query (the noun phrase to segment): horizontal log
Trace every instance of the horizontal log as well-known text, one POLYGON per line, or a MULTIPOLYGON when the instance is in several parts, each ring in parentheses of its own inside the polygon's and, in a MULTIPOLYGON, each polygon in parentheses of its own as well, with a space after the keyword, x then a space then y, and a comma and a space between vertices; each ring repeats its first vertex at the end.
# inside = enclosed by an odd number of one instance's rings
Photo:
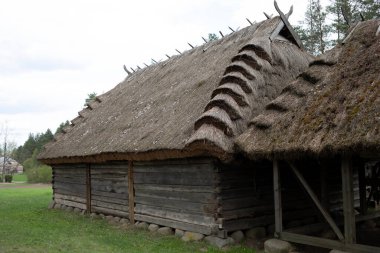
POLYGON ((86 192, 86 187, 85 185, 71 184, 64 183, 54 182, 53 187, 55 189, 61 189, 68 190, 72 192, 77 192, 81 194, 86 192))
POLYGON ((128 183, 127 181, 113 180, 97 179, 91 178, 91 185, 94 186, 104 186, 121 187, 128 187, 128 183))
POLYGON ((95 169, 91 168, 91 175, 116 175, 120 176, 127 175, 128 171, 127 169, 95 169))
POLYGON ((220 211, 219 217, 224 219, 225 220, 238 219, 248 217, 256 217, 260 215, 272 214, 274 209, 274 208, 273 204, 269 205, 262 205, 249 208, 240 209, 236 210, 225 211, 221 210, 220 211))
POLYGON ((82 193, 69 190, 58 188, 53 188, 54 194, 56 193, 65 195, 69 195, 78 197, 82 197, 85 198, 87 193, 83 192, 82 193))
POLYGON ((72 201, 80 203, 86 204, 86 199, 81 197, 71 195, 67 195, 56 193, 54 195, 54 199, 60 199, 72 201))
POLYGON ((189 192, 210 193, 214 193, 216 190, 216 188, 212 186, 199 186, 193 187, 195 186, 175 185, 167 185, 147 184, 134 184, 134 187, 136 191, 142 190, 163 191, 168 191, 185 192, 189 192))
POLYGON ((210 175, 215 173, 211 164, 197 164, 175 165, 170 165, 164 164, 166 165, 159 165, 141 166, 135 165, 134 169, 136 173, 163 173, 167 174, 176 173, 204 173, 210 175))
POLYGON ((115 216, 128 218, 129 217, 129 213, 127 212, 105 208, 92 205, 91 207, 91 211, 94 212, 106 214, 110 215, 114 215, 115 216))
POLYGON ((188 173, 190 172, 184 173, 175 172, 171 173, 140 173, 134 170, 134 184, 147 184, 182 185, 200 186, 213 185, 214 183, 214 175, 209 175, 202 173, 197 172, 188 173))
POLYGON ((128 193, 128 187, 124 186, 106 185, 91 185, 91 188, 96 191, 101 191, 115 193, 125 194, 128 193))
POLYGON ((142 205, 138 204, 135 207, 135 213, 138 214, 146 215, 163 218, 173 220, 202 225, 211 225, 215 224, 215 219, 212 217, 205 216, 201 215, 197 215, 186 213, 186 210, 181 210, 184 212, 180 212, 168 210, 164 208, 158 207, 154 207, 146 205, 142 205))
POLYGON ((55 198, 54 200, 56 203, 65 205, 70 206, 75 208, 75 207, 86 210, 86 204, 76 202, 62 199, 55 198))
POLYGON ((104 202, 108 203, 112 203, 117 204, 128 206, 128 200, 126 199, 122 199, 109 197, 99 196, 92 194, 91 197, 92 201, 95 200, 104 202))
POLYGON ((99 191, 95 189, 92 189, 91 192, 92 196, 93 195, 104 197, 115 198, 124 200, 128 200, 128 193, 117 193, 111 192, 99 191))
POLYGON ((153 206, 160 207, 176 208, 185 210, 201 212, 214 214, 216 212, 217 208, 217 203, 204 204, 202 203, 191 202, 180 200, 166 199, 165 197, 161 198, 159 198, 136 196, 135 201, 135 203, 153 206))
POLYGON ((91 170, 93 171, 97 170, 99 171, 101 170, 106 171, 110 170, 127 171, 128 169, 128 162, 124 162, 126 163, 116 164, 109 163, 103 164, 92 164, 91 166, 91 170))
POLYGON ((85 185, 86 183, 86 182, 85 178, 75 178, 59 177, 54 177, 53 180, 53 182, 65 183, 72 184, 76 184, 85 185))
POLYGON ((140 197, 147 197, 160 198, 164 197, 168 199, 171 199, 187 201, 193 202, 204 203, 206 204, 211 202, 214 203, 216 202, 216 194, 214 193, 205 193, 189 192, 167 191, 155 191, 143 189, 137 189, 139 190, 135 190, 135 196, 140 197))
POLYGON ((92 176, 91 174, 91 179, 102 180, 122 181, 128 182, 128 178, 127 175, 108 174, 107 174, 93 174, 92 176))
POLYGON ((147 215, 135 214, 135 220, 148 222, 151 223, 157 224, 163 226, 180 229, 186 231, 190 231, 199 233, 207 235, 209 235, 213 234, 217 232, 217 226, 208 226, 195 224, 172 220, 158 217, 154 217, 147 215))
POLYGON ((111 203, 109 203, 97 200, 91 200, 91 205, 94 206, 101 207, 109 209, 117 210, 121 211, 128 212, 128 205, 123 205, 111 203))
POLYGON ((249 196, 255 197, 257 193, 254 187, 243 187, 241 188, 225 190, 224 190, 220 193, 218 197, 222 200, 224 200, 238 198, 249 196))

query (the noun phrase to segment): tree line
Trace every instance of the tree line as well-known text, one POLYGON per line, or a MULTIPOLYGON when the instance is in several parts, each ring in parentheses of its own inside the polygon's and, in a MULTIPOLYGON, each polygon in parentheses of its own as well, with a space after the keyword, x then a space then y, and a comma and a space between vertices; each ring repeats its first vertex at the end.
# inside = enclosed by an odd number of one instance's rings
POLYGON ((322 6, 319 0, 308 0, 308 3, 304 19, 295 29, 303 42, 307 51, 315 55, 321 54, 336 44, 341 43, 345 36, 347 35, 350 25, 362 20, 367 20, 375 18, 380 18, 380 0, 331 0, 327 6, 322 6))

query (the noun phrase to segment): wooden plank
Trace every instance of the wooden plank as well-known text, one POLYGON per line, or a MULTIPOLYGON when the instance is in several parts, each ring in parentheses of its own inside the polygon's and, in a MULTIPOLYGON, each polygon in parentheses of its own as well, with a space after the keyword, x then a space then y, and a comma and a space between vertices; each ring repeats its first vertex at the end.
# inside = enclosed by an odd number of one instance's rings
POLYGON ((91 213, 91 166, 89 163, 86 169, 86 211, 87 213, 91 213))
POLYGON ((86 198, 86 194, 84 193, 73 192, 68 190, 57 188, 55 188, 53 187, 54 194, 70 195, 72 196, 81 197, 85 199, 86 198))
POLYGON ((359 182, 359 186, 360 204, 360 213, 363 215, 365 215, 367 211, 367 207, 366 192, 366 187, 365 172, 365 168, 364 163, 361 162, 358 167, 359 182))
POLYGON ((172 220, 158 217, 154 217, 146 215, 135 214, 135 219, 139 221, 143 221, 169 227, 180 229, 186 231, 190 231, 199 233, 207 235, 215 234, 217 231, 217 225, 213 226, 209 226, 201 225, 179 221, 172 220))
POLYGON ((137 192, 143 189, 155 191, 159 191, 163 190, 167 191, 186 192, 194 192, 207 193, 211 193, 215 192, 215 188, 211 186, 200 186, 194 187, 194 186, 174 185, 167 185, 147 184, 136 184, 135 183, 134 188, 137 192))
POLYGON ((92 185, 92 189, 98 191, 110 192, 115 193, 122 193, 127 194, 128 192, 128 188, 127 186, 111 185, 98 185, 93 183, 92 185))
POLYGON ((115 216, 128 218, 129 217, 129 213, 123 211, 110 209, 96 206, 93 205, 92 207, 92 211, 94 212, 106 214, 113 215, 115 216))
POLYGON ((105 208, 110 209, 123 211, 128 212, 128 206, 126 205, 117 204, 113 203, 105 202, 97 200, 92 200, 92 206, 102 207, 105 208))
POLYGON ((199 186, 212 185, 214 181, 214 175, 210 175, 202 173, 198 171, 182 173, 181 172, 163 173, 154 173, 146 172, 142 173, 134 172, 134 182, 137 184, 143 183, 144 184, 154 184, 177 185, 188 185, 199 186))
POLYGON ((258 198, 254 196, 247 196, 249 197, 242 198, 230 199, 221 201, 221 205, 223 210, 225 211, 241 209, 242 208, 246 208, 254 206, 257 204, 258 198))
POLYGON ((342 158, 341 170, 342 176, 342 183, 343 205, 344 223, 345 243, 356 243, 356 225, 355 221, 354 202, 353 191, 352 187, 353 183, 352 170, 352 162, 350 158, 344 155, 342 158))
POLYGON ((92 200, 96 200, 104 202, 118 204, 128 206, 128 199, 123 199, 108 197, 93 195, 92 193, 92 200))
POLYGON ((160 160, 154 161, 139 161, 134 162, 134 164, 137 168, 138 167, 146 165, 154 165, 152 166, 161 165, 183 165, 202 164, 214 164, 213 159, 207 158, 183 158, 181 159, 177 159, 158 161, 160 160))
POLYGON ((86 208, 86 204, 76 202, 63 199, 55 198, 55 202, 59 204, 67 205, 68 206, 75 207, 85 210, 86 208))
POLYGON ((129 206, 129 219, 132 224, 136 223, 135 222, 135 215, 134 211, 135 205, 135 201, 134 182, 134 165, 132 161, 129 161, 128 164, 128 188, 129 206))
POLYGON ((114 198, 122 200, 129 200, 128 193, 118 193, 110 192, 100 191, 92 189, 92 197, 98 196, 103 197, 114 198))
POLYGON ((176 173, 197 173, 202 172, 206 174, 212 175, 213 173, 213 165, 208 163, 204 164, 154 164, 142 166, 139 166, 135 165, 134 172, 137 173, 169 173, 167 174, 176 173))
POLYGON ((341 242, 333 240, 316 237, 305 235, 297 234, 286 232, 282 232, 280 235, 280 239, 295 243, 303 244, 318 247, 330 249, 334 249, 343 251, 359 253, 369 253, 380 252, 380 247, 376 247, 367 245, 355 244, 345 244, 341 242))
POLYGON ((274 214, 275 220, 275 237, 278 237, 279 235, 282 231, 282 211, 281 190, 281 183, 279 167, 278 160, 274 159, 276 160, 273 160, 273 182, 274 196, 275 216, 274 214))
POLYGON ((197 224, 202 225, 210 225, 215 224, 215 218, 211 217, 208 217, 201 214, 196 215, 188 213, 184 210, 179 211, 177 210, 169 210, 165 208, 159 207, 155 207, 144 205, 136 204, 135 209, 135 213, 138 214, 146 215, 168 219, 173 220, 181 221, 189 223, 197 224))
POLYGON ((319 201, 316 195, 310 187, 304 178, 298 170, 293 164, 289 163, 289 165, 299 181, 303 186, 306 191, 323 216, 340 240, 344 240, 344 239, 343 235, 338 227, 335 222, 319 201))
POLYGON ((173 199, 187 201, 203 203, 208 204, 210 201, 215 202, 216 200, 216 194, 214 193, 202 193, 192 192, 160 191, 155 191, 143 189, 139 189, 139 190, 135 192, 135 196, 138 197, 159 197, 157 198, 165 197, 168 199, 173 199))
POLYGON ((220 214, 219 216, 225 220, 233 219, 237 219, 241 218, 250 217, 266 214, 272 214, 273 212, 273 204, 271 205, 264 205, 247 208, 235 210, 226 211, 222 210, 220 210, 220 214))
POLYGON ((375 211, 377 212, 370 213, 368 214, 355 216, 355 221, 356 223, 362 221, 368 220, 375 219, 380 217, 380 211, 375 211))
POLYGON ((56 190, 57 188, 59 189, 70 190, 72 192, 84 193, 85 195, 86 190, 86 186, 84 185, 72 184, 68 184, 56 182, 54 182, 53 186, 56 190))
MULTIPOLYGON (((111 180, 96 178, 97 179, 91 178, 92 179, 91 181, 92 185, 103 186, 121 187, 128 187, 127 177, 126 176, 125 181, 119 180, 111 180)), ((92 175, 91 176, 92 178, 92 175)))
POLYGON ((67 200, 80 203, 86 204, 86 199, 84 198, 79 197, 70 195, 67 195, 56 193, 54 194, 54 198, 58 199, 67 200))

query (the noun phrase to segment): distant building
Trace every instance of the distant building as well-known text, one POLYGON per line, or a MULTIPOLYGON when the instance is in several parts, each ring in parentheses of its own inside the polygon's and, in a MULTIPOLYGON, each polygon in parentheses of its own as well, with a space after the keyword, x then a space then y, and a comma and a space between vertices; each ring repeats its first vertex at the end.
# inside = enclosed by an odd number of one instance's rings
MULTIPOLYGON (((20 163, 13 159, 8 157, 6 157, 5 160, 5 172, 8 173, 22 173, 23 171, 23 167, 20 163)), ((3 168, 4 161, 4 157, 0 157, 0 172, 2 172, 3 168)))

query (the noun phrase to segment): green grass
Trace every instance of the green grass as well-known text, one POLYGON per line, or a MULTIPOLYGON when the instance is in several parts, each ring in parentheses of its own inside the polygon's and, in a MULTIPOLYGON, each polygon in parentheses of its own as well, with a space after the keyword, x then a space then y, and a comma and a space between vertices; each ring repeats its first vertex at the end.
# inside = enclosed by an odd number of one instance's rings
MULTIPOLYGON (((60 210, 47 210, 48 203, 51 199, 51 189, 47 187, 45 188, 22 188, 0 189, 0 252, 39 252, 108 252, 160 252, 164 253, 179 252, 208 252, 212 253, 223 252, 203 242, 194 242, 186 243, 173 236, 161 236, 157 234, 131 227, 126 230, 107 224, 105 220, 93 220, 87 216, 82 216, 78 214, 70 213, 60 210)), ((227 252, 236 253, 251 252, 253 250, 239 246, 235 246, 230 248, 227 252)))
POLYGON ((13 176, 13 180, 11 181, 16 182, 25 182, 27 181, 27 177, 26 174, 22 173, 23 174, 14 174, 13 176))

